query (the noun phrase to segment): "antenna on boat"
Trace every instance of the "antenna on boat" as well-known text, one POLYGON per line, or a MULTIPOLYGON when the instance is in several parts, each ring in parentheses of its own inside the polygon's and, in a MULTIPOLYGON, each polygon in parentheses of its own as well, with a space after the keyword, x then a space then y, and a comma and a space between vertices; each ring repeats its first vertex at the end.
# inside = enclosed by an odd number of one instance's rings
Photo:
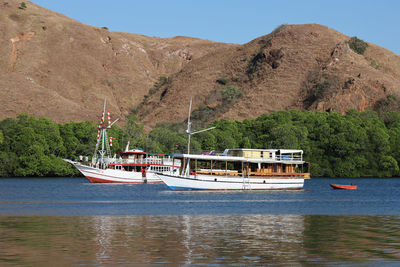
MULTIPOLYGON (((188 134, 188 149, 187 153, 189 156, 190 152, 190 147, 191 135, 210 130, 216 128, 216 126, 205 129, 197 131, 191 131, 191 121, 190 121, 192 102, 192 95, 190 98, 190 102, 188 114, 188 118, 186 134, 188 134)), ((186 175, 188 175, 190 167, 190 159, 188 159, 187 164, 186 171, 186 175)))

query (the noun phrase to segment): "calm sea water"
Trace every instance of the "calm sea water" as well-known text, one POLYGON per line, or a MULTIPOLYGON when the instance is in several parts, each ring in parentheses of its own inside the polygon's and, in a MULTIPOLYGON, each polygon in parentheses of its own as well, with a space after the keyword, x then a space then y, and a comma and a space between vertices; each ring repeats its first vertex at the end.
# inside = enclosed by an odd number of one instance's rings
POLYGON ((307 179, 304 190, 299 191, 245 192, 172 192, 165 185, 91 184, 82 178, 10 178, 0 180, 0 266, 60 266, 161 265, 257 265, 261 264, 310 265, 350 265, 367 266, 400 264, 400 179, 307 179), (358 191, 332 190, 329 183, 357 183, 358 191))

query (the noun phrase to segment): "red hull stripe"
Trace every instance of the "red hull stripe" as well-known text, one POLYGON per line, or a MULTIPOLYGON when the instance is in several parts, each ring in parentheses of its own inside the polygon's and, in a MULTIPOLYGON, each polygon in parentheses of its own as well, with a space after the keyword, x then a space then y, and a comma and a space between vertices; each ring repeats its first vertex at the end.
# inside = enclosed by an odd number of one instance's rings
POLYGON ((145 152, 135 151, 137 152, 133 151, 121 151, 116 153, 121 154, 134 154, 149 155, 154 155, 165 156, 165 154, 163 153, 153 153, 145 152))
MULTIPOLYGON (((110 177, 110 179, 121 179, 121 178, 114 176, 104 174, 100 174, 103 176, 110 177)), ((89 173, 95 174, 97 175, 101 175, 95 172, 85 170, 84 172, 89 173)), ((101 178, 94 178, 97 179, 103 179, 101 178)), ((88 177, 84 174, 82 174, 86 176, 84 177, 88 177)), ((109 179, 105 179, 103 180, 107 180, 109 179)), ((162 182, 161 180, 158 181, 162 182)))
MULTIPOLYGON (((116 181, 105 179, 98 178, 89 176, 84 176, 92 183, 134 183, 141 184, 144 182, 142 181, 116 181)), ((146 183, 162 183, 162 181, 149 181, 146 183)))

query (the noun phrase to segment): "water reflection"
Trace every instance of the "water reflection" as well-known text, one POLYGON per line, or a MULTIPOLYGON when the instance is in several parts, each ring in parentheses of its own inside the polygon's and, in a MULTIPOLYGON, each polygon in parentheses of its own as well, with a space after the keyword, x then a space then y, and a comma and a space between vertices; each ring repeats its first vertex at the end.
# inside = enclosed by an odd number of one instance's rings
POLYGON ((134 264, 138 265, 153 264, 191 265, 202 264, 222 264, 283 263, 300 264, 309 262, 324 263, 335 263, 372 260, 400 261, 400 236, 399 232, 400 220, 399 216, 328 216, 306 215, 214 215, 186 216, 140 216, 46 217, 0 217, 0 265, 91 265, 98 266, 122 264, 134 264))
POLYGON ((293 261, 305 255, 301 248, 302 242, 302 234, 304 230, 304 216, 296 215, 254 215, 238 216, 234 215, 212 216, 171 216, 105 217, 91 217, 93 230, 96 234, 98 249, 96 256, 98 263, 108 263, 108 259, 115 259, 120 253, 124 254, 129 252, 134 255, 137 263, 145 263, 154 262, 190 265, 196 263, 226 263, 270 260, 275 261, 282 259, 293 261))

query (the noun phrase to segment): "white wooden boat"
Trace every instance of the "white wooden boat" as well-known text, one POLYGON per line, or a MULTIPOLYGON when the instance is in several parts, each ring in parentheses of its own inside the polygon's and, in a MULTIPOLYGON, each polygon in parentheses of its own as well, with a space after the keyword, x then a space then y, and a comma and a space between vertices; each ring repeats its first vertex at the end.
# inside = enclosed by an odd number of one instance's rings
POLYGON ((190 154, 190 141, 191 135, 213 129, 214 127, 198 131, 191 131, 191 125, 190 118, 192 102, 192 97, 190 101, 186 132, 188 135, 188 153, 181 155, 175 155, 174 159, 176 159, 183 163, 179 172, 167 173, 157 173, 157 175, 171 190, 298 190, 303 188, 305 179, 310 177, 309 173, 304 171, 309 169, 309 165, 303 160, 303 151, 290 149, 226 149, 221 155, 210 155, 210 153, 202 155, 194 155, 190 154))
POLYGON ((163 173, 157 173, 157 176, 168 186, 173 190, 298 190, 303 188, 304 180, 310 177, 308 172, 309 166, 303 159, 303 150, 278 149, 227 149, 222 155, 196 155, 190 154, 176 155, 175 158, 184 162, 180 171, 171 174, 163 173))

